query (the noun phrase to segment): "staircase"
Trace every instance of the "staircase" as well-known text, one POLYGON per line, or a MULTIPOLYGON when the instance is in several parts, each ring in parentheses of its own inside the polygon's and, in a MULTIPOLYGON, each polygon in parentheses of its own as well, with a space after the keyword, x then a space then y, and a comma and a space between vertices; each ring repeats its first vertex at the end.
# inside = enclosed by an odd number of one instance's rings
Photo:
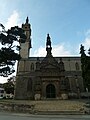
POLYGON ((54 101, 37 101, 33 104, 35 105, 34 110, 36 114, 84 114, 84 105, 85 103, 80 101, 76 101, 64 100, 56 100, 58 101, 52 100, 54 101))

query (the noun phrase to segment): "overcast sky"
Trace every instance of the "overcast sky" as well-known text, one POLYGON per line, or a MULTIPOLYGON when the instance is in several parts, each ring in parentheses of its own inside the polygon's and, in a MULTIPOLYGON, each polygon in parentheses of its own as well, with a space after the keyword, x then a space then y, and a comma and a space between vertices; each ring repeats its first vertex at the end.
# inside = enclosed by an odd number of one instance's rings
POLYGON ((5 25, 6 29, 10 28, 12 26, 19 25, 20 27, 23 22, 24 24, 27 16, 29 17, 29 21, 31 25, 32 33, 32 37, 31 35, 32 41, 32 45, 31 56, 45 56, 45 45, 47 33, 49 33, 51 37, 53 50, 52 49, 53 56, 79 56, 79 50, 80 44, 83 44, 84 45, 86 50, 90 47, 90 0, 0 0, 0 23, 2 23, 5 25))

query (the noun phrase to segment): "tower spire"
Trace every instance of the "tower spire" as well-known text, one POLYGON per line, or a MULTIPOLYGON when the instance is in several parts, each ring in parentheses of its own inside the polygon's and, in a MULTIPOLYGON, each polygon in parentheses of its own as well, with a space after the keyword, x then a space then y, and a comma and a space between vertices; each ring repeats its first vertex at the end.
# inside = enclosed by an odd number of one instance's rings
POLYGON ((30 54, 31 44, 31 25, 30 25, 28 17, 27 16, 25 23, 26 24, 22 24, 22 29, 24 30, 26 37, 25 43, 22 43, 20 44, 21 46, 20 54, 22 58, 28 58, 30 54))
POLYGON ((28 16, 27 15, 26 22, 28 25, 29 21, 28 16))
POLYGON ((52 54, 51 51, 52 50, 51 43, 51 39, 48 33, 47 36, 46 47, 47 55, 51 55, 52 54))

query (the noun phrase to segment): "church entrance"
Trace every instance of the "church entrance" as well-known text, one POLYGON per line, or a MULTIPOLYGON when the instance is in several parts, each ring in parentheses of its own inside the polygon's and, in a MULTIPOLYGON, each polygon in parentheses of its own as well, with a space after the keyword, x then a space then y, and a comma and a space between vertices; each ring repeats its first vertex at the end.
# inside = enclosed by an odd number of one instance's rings
POLYGON ((56 98, 56 90, 54 85, 52 84, 50 84, 46 86, 46 98, 56 98))

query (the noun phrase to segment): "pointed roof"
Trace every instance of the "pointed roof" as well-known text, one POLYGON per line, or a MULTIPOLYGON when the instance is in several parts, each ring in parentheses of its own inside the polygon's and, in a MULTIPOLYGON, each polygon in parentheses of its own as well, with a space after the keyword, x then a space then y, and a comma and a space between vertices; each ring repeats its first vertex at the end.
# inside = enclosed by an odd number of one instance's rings
POLYGON ((47 53, 46 57, 42 60, 41 65, 40 64, 41 68, 49 67, 47 66, 59 67, 59 64, 58 63, 52 55, 51 50, 52 50, 51 43, 51 39, 49 35, 50 34, 47 34, 46 45, 46 49, 47 53))
POLYGON ((27 25, 29 23, 29 19, 27 15, 26 21, 27 25))
POLYGON ((48 66, 52 66, 56 68, 56 67, 59 68, 59 64, 58 63, 52 55, 47 55, 42 61, 40 67, 43 68, 44 68, 48 66))

